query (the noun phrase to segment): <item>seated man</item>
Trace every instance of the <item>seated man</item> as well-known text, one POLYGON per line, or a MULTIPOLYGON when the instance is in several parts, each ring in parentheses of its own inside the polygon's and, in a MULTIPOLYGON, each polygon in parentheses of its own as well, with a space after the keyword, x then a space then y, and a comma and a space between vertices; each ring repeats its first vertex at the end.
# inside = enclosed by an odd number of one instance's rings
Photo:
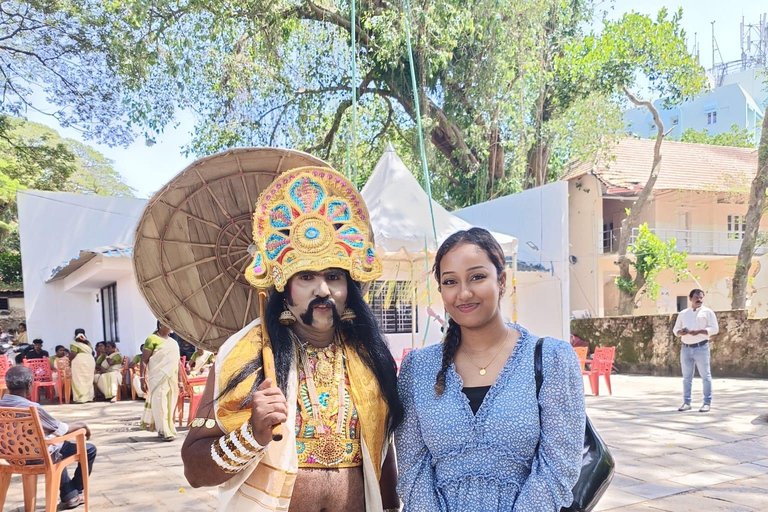
POLYGON ((43 339, 34 339, 32 348, 28 349, 24 355, 24 359, 39 359, 43 358, 48 359, 50 354, 45 350, 43 350, 43 339))
MULTIPOLYGON (((86 430, 86 438, 90 439, 90 431, 85 423, 81 422, 70 424, 58 421, 51 416, 38 404, 29 400, 33 383, 33 376, 31 370, 23 366, 14 366, 7 371, 5 378, 6 386, 9 392, 0 401, 0 407, 24 408, 28 409, 31 405, 37 408, 42 426, 46 434, 50 438, 64 435, 82 428, 86 430)), ((83 492, 82 469, 79 464, 71 481, 67 469, 63 470, 59 489, 61 502, 58 510, 63 510, 75 508, 84 503, 83 492)), ((52 459, 57 461, 70 456, 76 453, 77 447, 74 442, 65 441, 61 444, 51 445, 49 448, 52 459)), ((87 443, 86 447, 88 464, 88 472, 90 475, 97 451, 93 444, 87 443)))

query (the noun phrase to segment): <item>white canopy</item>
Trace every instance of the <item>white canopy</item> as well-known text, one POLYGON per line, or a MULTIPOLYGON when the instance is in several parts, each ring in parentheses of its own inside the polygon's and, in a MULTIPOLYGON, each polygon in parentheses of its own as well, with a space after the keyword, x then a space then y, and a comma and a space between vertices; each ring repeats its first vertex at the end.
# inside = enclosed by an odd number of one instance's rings
MULTIPOLYGON (((388 258, 411 260, 424 257, 425 237, 428 250, 432 253, 436 247, 456 231, 470 229, 473 225, 449 212, 438 203, 432 200, 437 236, 437 242, 434 237, 430 215, 428 196, 397 154, 392 145, 388 145, 361 193, 369 210, 377 249, 386 252, 388 258)), ((493 232, 494 236, 501 245, 506 255, 511 256, 517 253, 517 239, 511 236, 493 232)))

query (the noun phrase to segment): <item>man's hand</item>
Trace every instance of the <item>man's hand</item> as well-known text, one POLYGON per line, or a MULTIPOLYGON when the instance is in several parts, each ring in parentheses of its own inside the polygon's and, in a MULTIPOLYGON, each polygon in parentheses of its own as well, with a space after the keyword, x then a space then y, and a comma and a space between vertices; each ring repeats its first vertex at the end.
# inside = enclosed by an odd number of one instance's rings
POLYGON ((286 400, 281 390, 276 387, 271 387, 273 380, 268 378, 264 380, 252 396, 251 413, 251 424, 256 441, 262 446, 266 446, 272 439, 272 426, 284 423, 287 419, 288 408, 286 400))

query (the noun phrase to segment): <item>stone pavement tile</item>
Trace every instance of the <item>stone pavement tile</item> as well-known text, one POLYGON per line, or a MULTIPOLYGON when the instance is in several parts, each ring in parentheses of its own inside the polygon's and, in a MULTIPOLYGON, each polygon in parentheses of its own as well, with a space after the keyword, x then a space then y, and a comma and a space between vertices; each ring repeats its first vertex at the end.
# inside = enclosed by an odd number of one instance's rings
POLYGON ((640 503, 645 501, 647 499, 618 489, 611 490, 609 489, 593 510, 597 512, 612 510, 617 508, 640 503))
POLYGON ((737 480, 732 482, 735 485, 758 488, 763 489, 768 495, 768 474, 765 474, 754 477, 737 480))
POLYGON ((676 453, 659 456, 647 457, 641 460, 647 462, 658 465, 671 468, 682 468, 690 470, 689 472, 696 472, 705 469, 709 470, 724 466, 725 465, 710 460, 702 459, 683 453, 676 453))
POLYGON ((752 477, 768 473, 768 467, 750 463, 746 463, 734 466, 726 466, 718 468, 716 472, 727 475, 731 475, 742 478, 752 477))
POLYGON ((743 462, 751 462, 764 459, 768 456, 768 444, 761 437, 748 440, 724 444, 708 448, 713 453, 733 458, 743 462))
POLYGON ((753 512, 761 510, 753 507, 723 501, 719 499, 714 499, 703 496, 697 493, 692 493, 688 494, 681 494, 663 498, 651 502, 653 507, 669 512, 753 512))
POLYGON ((691 491, 695 489, 685 485, 673 483, 662 483, 650 482, 642 484, 623 488, 622 491, 630 493, 651 500, 664 497, 691 491))
POLYGON ((725 501, 736 504, 753 507, 759 510, 764 510, 768 509, 768 493, 763 489, 752 487, 746 487, 729 483, 703 489, 699 494, 709 498, 725 501))
POLYGON ((615 473, 611 481, 609 489, 617 488, 621 489, 625 487, 642 484, 644 481, 624 475, 619 473, 615 473))
POLYGON ((673 482, 698 488, 713 485, 738 479, 738 477, 723 474, 712 471, 702 471, 680 476, 669 479, 673 482))
POLYGON ((725 443, 729 443, 754 437, 756 434, 748 434, 725 431, 721 428, 702 428, 690 432, 690 434, 725 443))
POLYGON ((629 462, 625 462, 621 464, 617 463, 616 468, 617 473, 647 482, 659 482, 668 480, 674 477, 680 477, 698 471, 698 468, 689 468, 679 467, 675 468, 665 467, 639 459, 629 462))

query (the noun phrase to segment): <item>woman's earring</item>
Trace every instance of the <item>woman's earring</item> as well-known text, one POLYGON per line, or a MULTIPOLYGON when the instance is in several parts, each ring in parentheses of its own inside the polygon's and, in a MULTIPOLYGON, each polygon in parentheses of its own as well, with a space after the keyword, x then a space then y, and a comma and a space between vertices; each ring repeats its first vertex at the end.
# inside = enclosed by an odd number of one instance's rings
POLYGON ((279 317, 279 321, 282 325, 289 326, 295 323, 297 319, 294 315, 289 309, 284 309, 286 310, 282 311, 279 317))
POLYGON ((349 308, 345 308, 345 309, 340 316, 340 320, 344 322, 349 322, 349 323, 353 322, 356 318, 356 314, 355 311, 349 308))

